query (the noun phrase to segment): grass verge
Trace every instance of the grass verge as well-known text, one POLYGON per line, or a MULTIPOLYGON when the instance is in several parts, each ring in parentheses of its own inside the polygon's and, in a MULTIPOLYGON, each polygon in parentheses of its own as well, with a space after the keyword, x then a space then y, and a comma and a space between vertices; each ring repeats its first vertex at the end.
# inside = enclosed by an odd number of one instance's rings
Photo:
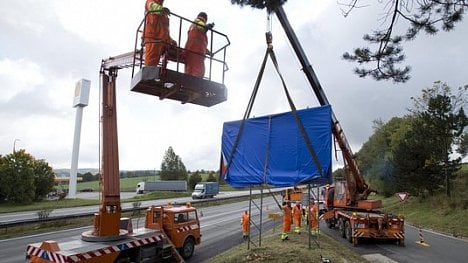
MULTIPOLYGON (((0 205, 0 213, 7 213, 27 211, 38 210, 51 210, 55 209, 81 206, 98 205, 100 200, 82 199, 64 199, 62 200, 47 200, 26 205, 10 204, 4 204, 0 205)), ((120 200, 124 203, 139 201, 155 200, 162 199, 168 199, 172 198, 187 197, 192 195, 188 192, 177 192, 162 191, 158 192, 152 192, 147 194, 136 196, 132 198, 120 200)))
MULTIPOLYGON (((13 227, 5 228, 0 229, 0 240, 19 236, 30 235, 54 231, 59 230, 93 225, 93 216, 66 220, 59 220, 50 222, 27 224, 22 225, 13 227)), ((193 205, 198 209, 210 206, 214 206, 236 202, 244 201, 249 199, 249 197, 240 197, 224 200, 217 200, 205 202, 193 205)), ((122 214, 122 217, 126 217, 135 218, 142 217, 144 222, 144 216, 145 212, 141 210, 136 210, 133 212, 127 212, 122 214)), ((147 195, 150 197, 153 196, 160 196, 155 193, 151 193, 147 195)), ((164 198, 169 198, 167 197, 161 197, 164 198)), ((254 198, 256 197, 254 194, 254 198)))
MULTIPOLYGON (((368 262, 359 255, 328 236, 321 234, 317 240, 317 236, 312 236, 311 245, 309 249, 309 238, 305 231, 302 235, 290 234, 290 239, 285 241, 281 241, 278 228, 275 233, 271 230, 262 234, 262 247, 250 246, 250 250, 247 249, 247 243, 235 247, 209 260, 208 263, 225 263, 248 262, 267 262, 271 263, 296 262, 322 262, 321 256, 334 262, 368 262)), ((254 242, 258 242, 258 238, 253 240, 254 242)))
POLYGON ((423 199, 417 197, 411 197, 403 203, 396 197, 382 198, 384 210, 387 212, 395 214, 404 214, 406 223, 419 227, 419 226, 431 229, 457 237, 468 237, 468 224, 466 224, 466 218, 468 218, 468 209, 462 207, 454 206, 453 201, 447 198, 443 194, 423 199))

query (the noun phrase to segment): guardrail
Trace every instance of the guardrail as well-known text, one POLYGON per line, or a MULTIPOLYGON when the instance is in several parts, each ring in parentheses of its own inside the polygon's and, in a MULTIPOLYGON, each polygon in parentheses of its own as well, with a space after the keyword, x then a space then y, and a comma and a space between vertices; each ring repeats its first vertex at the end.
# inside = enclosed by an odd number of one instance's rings
MULTIPOLYGON (((13 227, 31 224, 35 224, 42 223, 64 220, 76 219, 93 216, 97 211, 81 213, 59 216, 53 216, 45 218, 37 218, 25 219, 12 222, 0 222, 0 229, 5 229, 6 232, 8 228, 13 227)), ((243 195, 226 197, 219 197, 208 199, 202 199, 186 201, 187 202, 173 202, 172 205, 184 205, 188 202, 192 204, 207 203, 209 202, 220 201, 239 198, 244 198, 249 195, 247 194, 243 195)), ((148 209, 151 205, 145 205, 145 206, 126 208, 122 209, 122 212, 131 212, 144 210, 148 209)), ((158 202, 153 206, 163 205, 168 204, 163 202, 158 202)), ((281 189, 272 189, 272 192, 277 192, 281 191, 281 189)), ((261 195, 259 194, 253 194, 253 196, 261 195)))

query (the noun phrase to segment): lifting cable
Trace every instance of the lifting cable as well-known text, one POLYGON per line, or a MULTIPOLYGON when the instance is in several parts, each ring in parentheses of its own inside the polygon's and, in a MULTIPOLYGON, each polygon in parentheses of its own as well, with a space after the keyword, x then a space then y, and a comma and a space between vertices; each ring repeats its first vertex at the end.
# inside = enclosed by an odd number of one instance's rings
MULTIPOLYGON (((295 106, 287 88, 285 81, 279 69, 279 66, 275 54, 273 50, 272 41, 272 34, 269 30, 266 34, 266 40, 268 45, 255 85, 239 128, 237 135, 229 156, 225 171, 225 174, 221 174, 223 176, 228 172, 236 151, 239 142, 243 132, 245 124, 245 120, 249 118, 255 99, 257 95, 258 91, 264 72, 268 56, 270 57, 280 78, 290 107, 302 136, 304 139, 309 152, 312 157, 321 177, 323 177, 323 171, 317 155, 312 145, 309 137, 299 117, 295 106)), ((269 16, 268 19, 269 22, 269 16)), ((266 170, 266 164, 265 167, 266 170)))

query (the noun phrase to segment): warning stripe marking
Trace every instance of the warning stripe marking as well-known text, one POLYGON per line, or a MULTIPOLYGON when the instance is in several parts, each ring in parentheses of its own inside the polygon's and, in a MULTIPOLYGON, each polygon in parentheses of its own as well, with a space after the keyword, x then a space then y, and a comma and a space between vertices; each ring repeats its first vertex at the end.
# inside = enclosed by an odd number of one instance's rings
POLYGON ((116 246, 112 246, 96 250, 78 254, 67 256, 59 254, 61 251, 55 252, 48 251, 31 245, 27 247, 26 251, 27 256, 31 256, 40 257, 48 260, 53 262, 62 263, 68 263, 79 262, 83 260, 88 260, 92 258, 101 256, 107 254, 109 254, 136 247, 158 242, 164 239, 166 237, 163 235, 154 236, 131 241, 126 243, 123 243, 116 246))

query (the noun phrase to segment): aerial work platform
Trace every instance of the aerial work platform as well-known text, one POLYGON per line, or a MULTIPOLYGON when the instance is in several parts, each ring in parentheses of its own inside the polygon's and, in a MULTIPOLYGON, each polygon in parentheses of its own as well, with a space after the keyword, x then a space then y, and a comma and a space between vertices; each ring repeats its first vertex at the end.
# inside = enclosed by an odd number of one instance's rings
POLYGON ((179 101, 183 104, 190 103, 208 107, 214 106, 227 100, 227 89, 224 83, 225 73, 228 69, 226 62, 226 50, 230 43, 229 38, 224 34, 213 29, 213 23, 206 33, 209 44, 207 48, 210 51, 202 54, 196 51, 185 49, 183 43, 187 43, 187 36, 181 32, 187 32, 194 22, 171 12, 170 14, 173 32, 178 32, 178 38, 173 39, 175 44, 169 44, 162 42, 165 48, 158 65, 150 66, 144 66, 144 51, 145 41, 157 43, 162 41, 157 39, 153 40, 146 40, 143 35, 146 17, 140 24, 137 30, 136 36, 135 47, 133 54, 131 91, 142 93, 159 97, 160 100, 167 99, 179 101), (194 76, 185 73, 186 59, 186 55, 191 53, 203 57, 205 67, 203 76, 194 76))
POLYGON ((132 79, 131 86, 131 90, 137 92, 157 96, 162 100, 165 99, 170 99, 179 101, 183 104, 190 103, 209 107, 223 102, 227 100, 227 87, 223 84, 219 83, 202 78, 199 78, 176 71, 168 69, 163 69, 158 66, 147 66, 140 69, 132 79))

